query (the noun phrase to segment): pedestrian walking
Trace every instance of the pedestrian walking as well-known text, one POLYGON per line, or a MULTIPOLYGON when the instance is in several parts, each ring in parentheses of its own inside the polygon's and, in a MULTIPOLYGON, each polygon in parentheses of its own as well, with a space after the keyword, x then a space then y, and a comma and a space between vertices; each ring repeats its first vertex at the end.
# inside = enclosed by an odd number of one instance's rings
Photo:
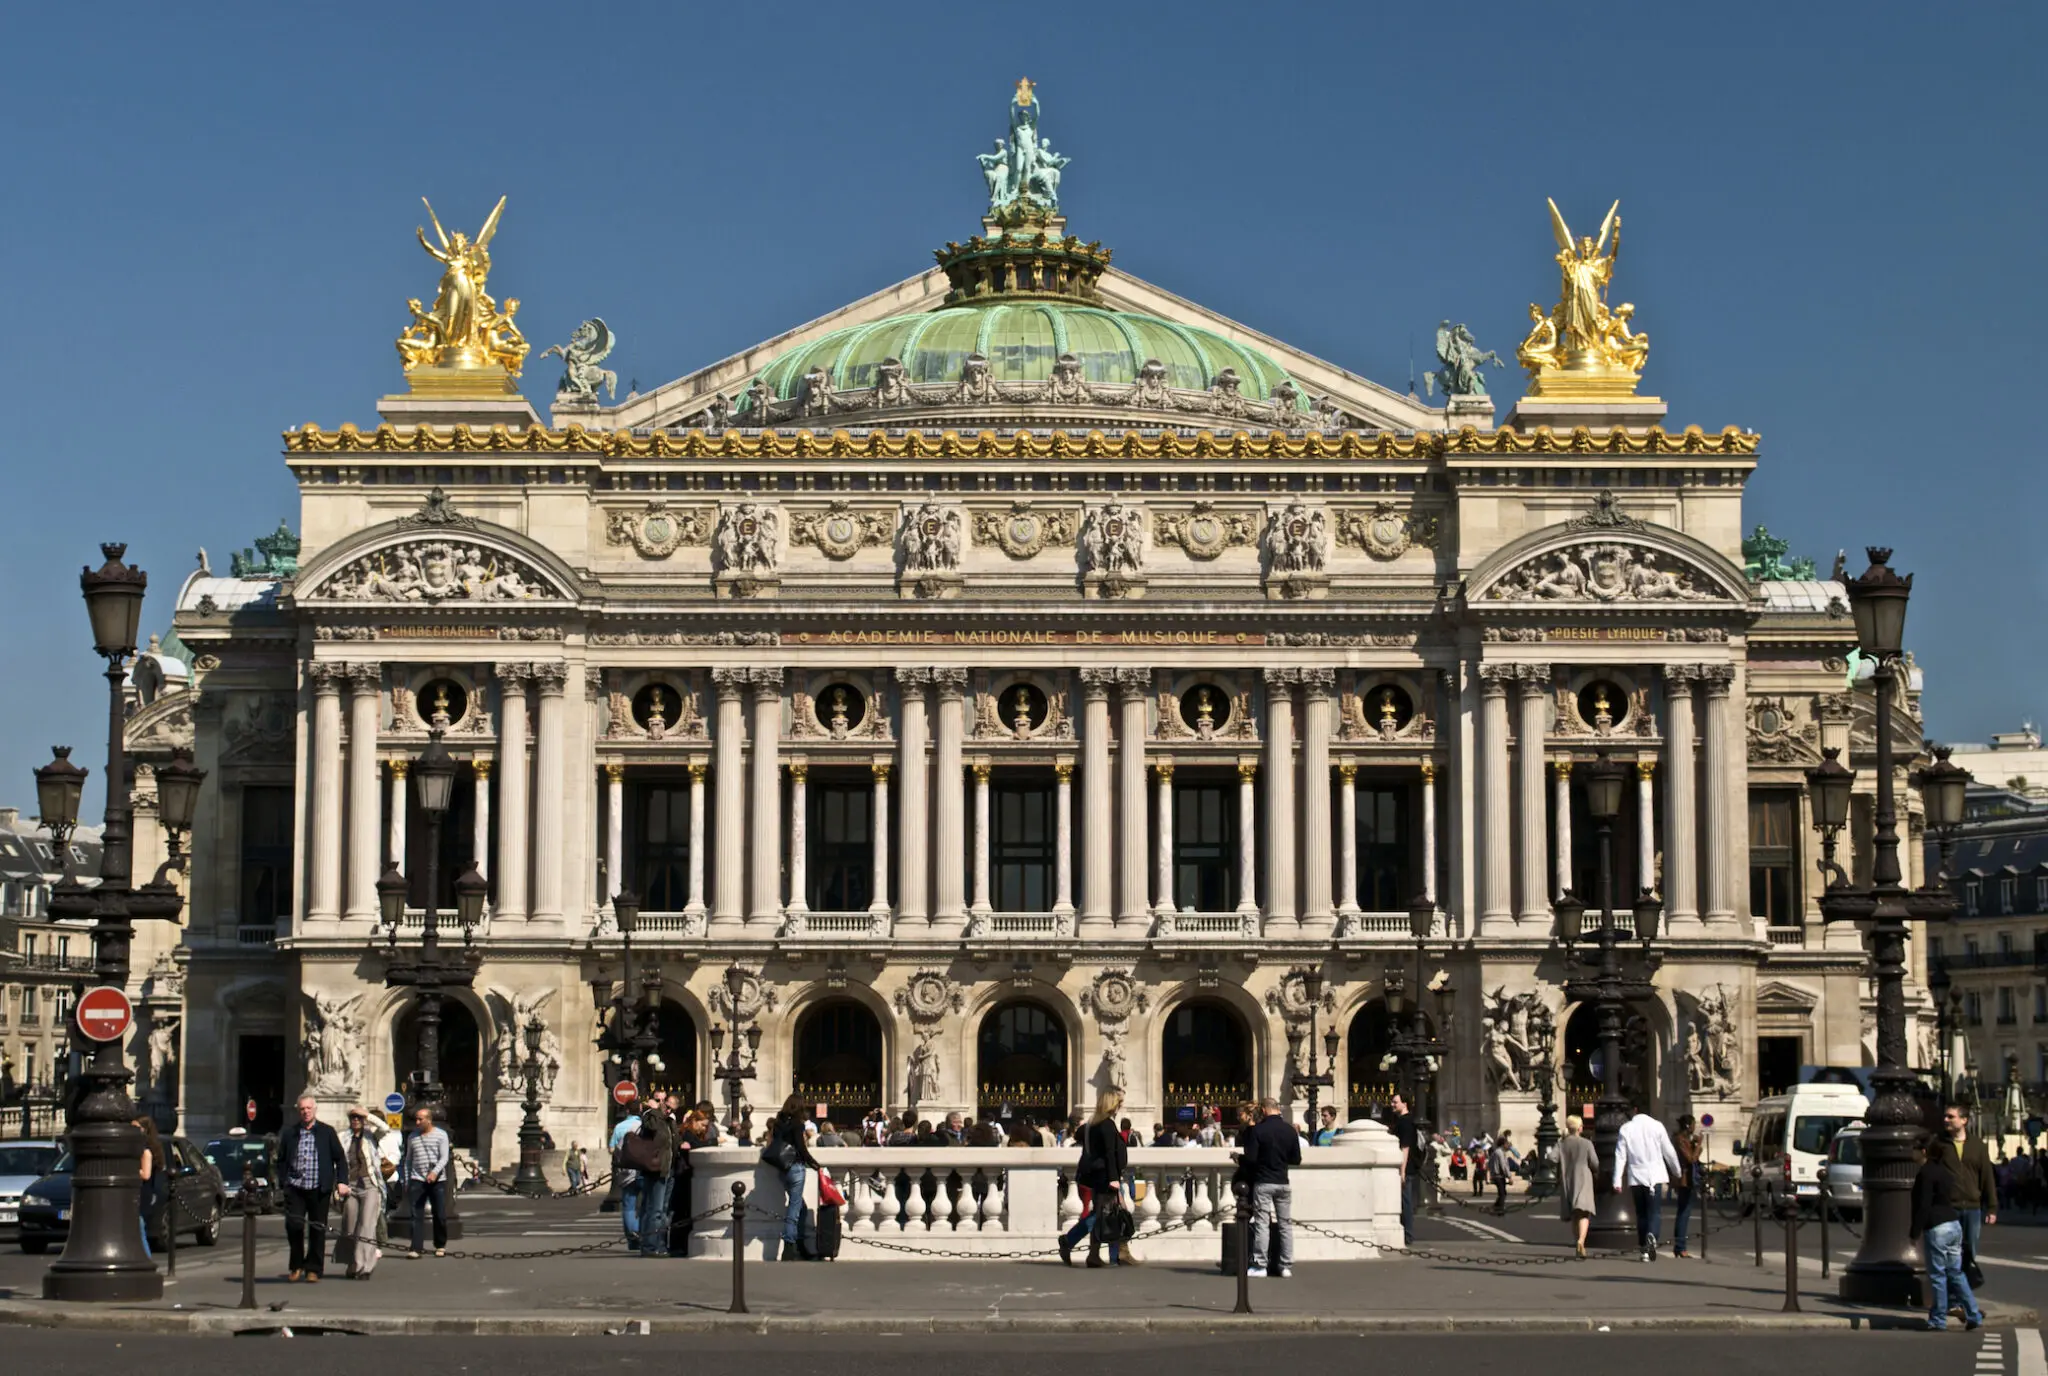
POLYGON ((1958 1165, 1954 1141, 1938 1135, 1915 1151, 1920 1164, 1913 1183, 1913 1206, 1909 1237, 1922 1240, 1930 1282, 1931 1300, 1926 1327, 1932 1331, 1945 1331, 1951 1299, 1959 1300, 1967 1329, 1981 1328, 1984 1318, 1962 1264, 1963 1230, 1955 1200, 1958 1184, 1958 1165))
POLYGON ((1290 1168, 1301 1163, 1301 1136, 1284 1120, 1278 1099, 1269 1096, 1258 1101, 1258 1121, 1240 1135, 1233 1185, 1241 1181, 1250 1187, 1253 1207, 1248 1275, 1261 1278, 1271 1275, 1290 1279, 1293 1250, 1290 1168), (1278 1255, 1269 1257, 1269 1237, 1278 1221, 1278 1255))
POLYGON ((1058 1248, 1062 1263, 1071 1267, 1073 1250, 1084 1234, 1090 1240, 1086 1266, 1097 1269, 1105 1265, 1100 1254, 1106 1243, 1109 1253, 1108 1265, 1126 1264, 1121 1245, 1128 1239, 1122 1227, 1129 1213, 1119 1196, 1128 1166, 1127 1150, 1115 1119, 1125 1097, 1118 1087, 1101 1092, 1094 1111, 1080 1136, 1081 1155, 1072 1180, 1084 1210, 1080 1219, 1059 1239, 1058 1248))
POLYGON ((447 1239, 446 1216, 449 1172, 452 1164, 452 1143, 447 1132, 436 1125, 431 1110, 421 1107, 414 1114, 415 1130, 405 1147, 404 1166, 410 1210, 410 1259, 421 1258, 425 1239, 423 1212, 431 1208, 434 1256, 444 1257, 447 1239))
MULTIPOLYGON (((1421 1155, 1416 1123, 1404 1095, 1395 1093, 1389 1102, 1394 1115, 1389 1126, 1401 1151, 1400 1214, 1405 1246, 1412 1246, 1414 1241, 1414 1217, 1421 1180, 1421 1155)), ((1325 1113, 1334 1125, 1335 1109, 1325 1109, 1325 1113)))
POLYGON ((587 1173, 587 1157, 580 1145, 573 1140, 564 1162, 570 1193, 581 1192, 587 1173))
POLYGON ((780 1172, 786 1195, 780 1260, 787 1261, 816 1259, 802 1237, 802 1219, 805 1206, 805 1189, 808 1173, 819 1166, 808 1147, 805 1129, 810 1123, 809 1106, 799 1095, 791 1094, 770 1124, 760 1159, 780 1172))
POLYGON ((1566 1136, 1559 1142, 1560 1206, 1562 1220, 1573 1226, 1576 1255, 1584 1259, 1590 1221, 1596 1209, 1596 1190, 1597 1150, 1583 1134, 1583 1118, 1574 1114, 1566 1117, 1566 1136))
POLYGON ((1941 1154, 1945 1165, 1955 1176, 1954 1202, 1962 1232, 1962 1267, 1974 1285, 1981 1284, 1982 1274, 1977 1262, 1983 1225, 1996 1225, 1999 1202, 1995 1173, 1984 1140, 1969 1136, 1966 1111, 1951 1103, 1943 1112, 1943 1127, 1954 1151, 1941 1154))
POLYGON ((627 1250, 636 1253, 640 1245, 638 1173, 627 1161, 624 1151, 624 1144, 627 1138, 638 1131, 640 1121, 636 1115, 626 1115, 615 1124, 608 1142, 612 1166, 612 1179, 619 1192, 622 1229, 627 1250))
POLYGON ((141 1184, 139 1210, 139 1221, 143 1250, 146 1257, 152 1255, 149 1241, 150 1221, 156 1211, 160 1200, 164 1201, 167 1214, 167 1231, 175 1226, 175 1219, 168 1218, 168 1210, 175 1201, 168 1174, 164 1167, 165 1159, 163 1144, 153 1118, 144 1116, 131 1121, 143 1134, 146 1143, 138 1166, 141 1184))
POLYGON ((316 1283, 322 1278, 331 1197, 339 1194, 344 1200, 351 1194, 346 1181, 347 1166, 338 1133, 330 1126, 318 1120, 318 1102, 312 1095, 302 1095, 296 1103, 297 1121, 287 1126, 279 1136, 278 1154, 283 1180, 283 1204, 288 1245, 288 1281, 316 1283))
POLYGON ((342 1236, 337 1248, 336 1260, 345 1264, 348 1279, 368 1280, 382 1256, 379 1234, 384 1210, 384 1163, 376 1137, 371 1135, 368 1109, 358 1106, 348 1110, 349 1133, 342 1143, 345 1166, 342 1236))
POLYGON ((1472 1166, 1471 1174, 1472 1192, 1475 1198, 1483 1195, 1487 1187, 1489 1175, 1488 1164, 1491 1146, 1490 1139, 1482 1132, 1474 1140, 1470 1155, 1472 1166))
POLYGON ((1703 1146, 1694 1116, 1687 1113, 1678 1119, 1678 1131, 1673 1140, 1679 1164, 1678 1175, 1672 1187, 1676 1210, 1673 1238, 1673 1251, 1676 1258, 1689 1259, 1689 1227, 1699 1187, 1703 1180, 1701 1160, 1703 1146))
POLYGON ((1520 1156, 1512 1145, 1511 1132, 1503 1131, 1490 1147, 1487 1158, 1487 1176, 1495 1188, 1496 1200, 1493 1211, 1497 1216, 1506 1214, 1506 1187, 1520 1165, 1520 1156))
POLYGON ((1680 1163, 1673 1141, 1661 1122, 1637 1104, 1631 1118, 1621 1127, 1615 1151, 1612 1188, 1618 1191, 1626 1184, 1632 1193, 1636 1215, 1640 1261, 1656 1261, 1663 1189, 1680 1171, 1680 1163))

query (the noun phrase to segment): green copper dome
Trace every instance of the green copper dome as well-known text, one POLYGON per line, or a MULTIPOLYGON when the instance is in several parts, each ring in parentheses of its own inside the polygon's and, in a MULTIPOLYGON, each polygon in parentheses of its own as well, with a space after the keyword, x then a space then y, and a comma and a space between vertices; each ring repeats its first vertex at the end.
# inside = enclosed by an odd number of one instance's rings
MULTIPOLYGON (((1235 371, 1243 398, 1264 402, 1288 375, 1272 358, 1215 333, 1150 316, 1045 300, 1013 300, 976 303, 887 319, 838 331, 783 355, 767 367, 761 376, 779 399, 800 395, 806 373, 824 367, 835 390, 873 388, 881 363, 894 357, 904 365, 904 380, 915 385, 959 382, 970 354, 984 357, 996 384, 1048 381, 1061 354, 1073 354, 1090 384, 1131 385, 1148 359, 1165 365, 1167 386, 1194 391, 1206 391, 1226 368, 1235 371)), ((1309 412, 1311 402, 1297 387, 1294 409, 1309 412)))

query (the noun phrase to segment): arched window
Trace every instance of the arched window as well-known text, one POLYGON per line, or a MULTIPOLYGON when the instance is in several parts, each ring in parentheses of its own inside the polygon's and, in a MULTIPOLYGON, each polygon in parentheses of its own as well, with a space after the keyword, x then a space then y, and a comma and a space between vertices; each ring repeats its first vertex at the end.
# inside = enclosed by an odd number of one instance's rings
POLYGON ((977 1104, 984 1114, 1019 1116, 1060 1117, 1068 1113, 1067 1034, 1060 1017, 1040 1003, 1019 1000, 994 1007, 982 1020, 978 1039, 977 1104))
POLYGON ((1195 999, 1177 1006, 1167 1016, 1161 1044, 1162 1113, 1191 1119, 1201 1108, 1221 1109, 1225 1122, 1236 1122, 1238 1105, 1254 1097, 1250 1035, 1240 1015, 1219 1000, 1195 999))

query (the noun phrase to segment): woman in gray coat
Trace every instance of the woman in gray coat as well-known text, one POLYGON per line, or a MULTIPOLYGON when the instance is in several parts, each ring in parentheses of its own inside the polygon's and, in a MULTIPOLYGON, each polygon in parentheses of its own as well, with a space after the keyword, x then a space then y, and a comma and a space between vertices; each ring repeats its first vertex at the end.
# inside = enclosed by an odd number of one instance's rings
POLYGON ((1567 1135, 1559 1143, 1558 1154, 1561 1189, 1561 1215, 1563 1220, 1574 1225, 1576 1254, 1582 1258, 1586 1256, 1586 1242, 1590 1221, 1596 1207, 1594 1193, 1597 1156, 1594 1146, 1583 1134, 1583 1121, 1577 1114, 1566 1118, 1567 1135))

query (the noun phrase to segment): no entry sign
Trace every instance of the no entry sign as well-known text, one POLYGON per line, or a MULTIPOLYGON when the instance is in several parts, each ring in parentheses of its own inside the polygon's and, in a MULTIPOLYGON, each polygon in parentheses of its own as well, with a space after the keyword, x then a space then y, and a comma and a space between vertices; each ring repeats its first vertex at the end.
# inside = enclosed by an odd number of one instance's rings
POLYGON ((630 1080, 621 1080, 613 1087, 612 1096, 615 1102, 621 1106, 630 1106, 636 1101, 638 1094, 636 1085, 630 1080))
POLYGON ((126 1033, 132 1022, 132 1007, 123 990, 110 986, 99 986, 88 991, 77 1001, 74 1016, 78 1029, 85 1037, 98 1042, 116 1041, 126 1033))

